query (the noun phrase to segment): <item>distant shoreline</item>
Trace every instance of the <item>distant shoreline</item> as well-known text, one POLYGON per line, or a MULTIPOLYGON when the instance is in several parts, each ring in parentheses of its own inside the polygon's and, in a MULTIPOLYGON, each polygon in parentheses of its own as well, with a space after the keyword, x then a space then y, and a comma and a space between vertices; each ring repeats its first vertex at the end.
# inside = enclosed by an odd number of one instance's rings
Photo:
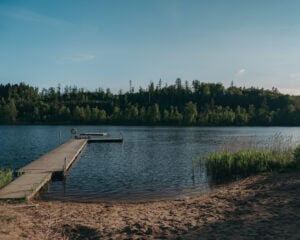
POLYGON ((267 127, 265 128, 272 127, 300 127, 300 123, 299 125, 246 125, 242 126, 236 125, 226 125, 228 126, 220 125, 166 125, 163 124, 159 125, 147 124, 149 125, 141 124, 142 125, 134 124, 114 124, 108 123, 110 124, 96 123, 79 123, 75 122, 65 123, 61 122, 61 123, 57 122, 53 123, 4 123, 0 123, 0 126, 102 126, 107 127, 111 126, 130 127, 174 127, 178 128, 191 127, 203 127, 212 128, 217 127, 224 128, 237 127, 235 128, 251 127, 255 128, 256 127, 267 127))
POLYGON ((275 88, 268 90, 251 87, 249 88, 233 86, 225 87, 220 83, 209 83, 196 80, 183 83, 181 79, 177 78, 174 84, 163 86, 161 82, 156 85, 152 82, 146 89, 140 88, 138 92, 132 89, 128 92, 111 93, 109 89, 105 91, 101 89, 89 91, 75 87, 66 87, 63 91, 60 87, 56 88, 43 89, 40 93, 38 89, 23 83, 11 85, 0 85, 0 123, 5 124, 75 124, 130 125, 153 126, 299 126, 300 118, 300 96, 291 96, 282 94, 275 88))

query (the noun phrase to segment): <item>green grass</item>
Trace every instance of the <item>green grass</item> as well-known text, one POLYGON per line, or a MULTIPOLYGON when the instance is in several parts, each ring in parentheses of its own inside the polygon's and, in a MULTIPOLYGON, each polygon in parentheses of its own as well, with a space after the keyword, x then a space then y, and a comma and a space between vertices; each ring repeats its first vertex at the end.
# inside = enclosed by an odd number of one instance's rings
POLYGON ((1 188, 7 184, 12 181, 13 177, 13 171, 10 169, 1 169, 0 172, 0 188, 1 188))
POLYGON ((281 151, 259 150, 241 150, 236 152, 229 152, 213 153, 208 155, 204 160, 207 170, 208 174, 215 180, 227 180, 250 176, 251 175, 264 172, 281 171, 285 171, 293 168, 296 164, 293 158, 293 151, 281 151))
POLYGON ((294 153, 294 161, 299 168, 300 165, 300 145, 295 149, 293 155, 294 153))
POLYGON ((300 144, 297 148, 291 136, 284 136, 279 133, 278 133, 263 141, 255 139, 246 139, 240 138, 226 139, 217 152, 209 154, 208 156, 194 159, 193 164, 198 162, 204 163, 208 176, 217 181, 232 180, 241 178, 260 173, 277 171, 278 172, 286 171, 300 168, 300 144))
POLYGON ((218 182, 223 181, 237 179, 260 173, 277 171, 278 172, 286 171, 300 168, 300 144, 295 149, 295 143, 291 137, 286 137, 278 133, 262 142, 260 142, 254 139, 250 140, 238 139, 228 139, 222 144, 220 149, 218 152, 212 153, 203 158, 198 158, 198 160, 193 159, 193 164, 200 161, 204 163, 209 177, 218 182))

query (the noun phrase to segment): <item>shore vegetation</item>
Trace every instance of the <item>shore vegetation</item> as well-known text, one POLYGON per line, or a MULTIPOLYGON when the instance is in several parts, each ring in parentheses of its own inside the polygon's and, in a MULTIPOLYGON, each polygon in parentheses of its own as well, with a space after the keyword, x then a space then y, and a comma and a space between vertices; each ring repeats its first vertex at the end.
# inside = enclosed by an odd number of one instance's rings
POLYGON ((13 171, 10 169, 0 169, 0 188, 4 187, 6 185, 10 182, 12 181, 13 177, 13 171))
POLYGON ((225 87, 220 83, 207 83, 196 80, 189 82, 177 78, 174 84, 169 85, 165 84, 161 80, 155 85, 152 81, 147 88, 134 89, 132 81, 127 92, 112 93, 110 89, 105 90, 101 88, 91 91, 73 86, 67 86, 63 88, 59 86, 41 90, 23 83, 17 84, 0 84, 0 124, 102 124, 125 125, 162 125, 185 126, 299 126, 300 120, 300 96, 291 96, 280 93, 276 88, 270 90, 255 88, 236 87, 232 82, 231 87, 225 87))
POLYGON ((267 172, 284 172, 300 168, 300 145, 296 147, 292 147, 292 141, 291 137, 284 137, 280 134, 276 134, 264 143, 258 143, 254 141, 243 142, 242 140, 229 140, 226 144, 222 145, 221 150, 207 155, 208 156, 197 158, 196 161, 204 163, 208 176, 212 178, 215 181, 220 181, 233 180, 246 177, 257 174, 267 172))

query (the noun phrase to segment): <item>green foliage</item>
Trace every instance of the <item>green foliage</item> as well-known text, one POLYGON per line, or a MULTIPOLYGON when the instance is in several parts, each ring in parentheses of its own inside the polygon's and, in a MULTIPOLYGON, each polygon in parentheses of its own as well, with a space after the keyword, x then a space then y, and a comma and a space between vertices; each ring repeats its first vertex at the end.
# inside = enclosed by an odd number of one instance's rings
POLYGON ((192 103, 194 102, 189 101, 186 105, 184 109, 184 123, 188 125, 191 125, 196 123, 198 113, 197 110, 197 105, 195 104, 192 103))
POLYGON ((13 171, 9 169, 3 169, 1 170, 0 171, 0 188, 1 188, 7 184, 12 181, 13 177, 13 171))
POLYGON ((294 153, 294 160, 296 165, 299 166, 300 166, 300 145, 296 147, 296 150, 295 148, 293 155, 294 153))
POLYGON ((135 92, 131 81, 129 91, 125 93, 121 91, 117 94, 112 94, 110 89, 104 90, 100 88, 93 92, 69 86, 45 89, 39 90, 23 83, 13 85, 9 84, 5 85, 0 84, 0 123, 5 124, 30 123, 46 123, 107 124, 162 125, 184 125, 207 126, 229 126, 262 125, 266 126, 277 125, 299 126, 300 118, 300 98, 281 94, 277 91, 252 88, 243 88, 232 85, 226 89, 221 83, 205 83, 195 80, 190 85, 188 81, 183 82, 178 77, 173 85, 164 85, 161 80, 156 86, 152 81, 146 90, 140 87, 139 91, 135 92))
POLYGON ((228 180, 247 176, 263 172, 279 171, 283 171, 288 169, 293 166, 293 160, 291 152, 278 152, 267 150, 242 150, 235 152, 230 152, 214 153, 209 155, 205 158, 205 162, 209 175, 215 180, 228 180))
POLYGON ((198 158, 198 161, 204 162, 208 173, 214 180, 219 181, 239 178, 263 172, 281 171, 285 171, 300 167, 300 145, 295 149, 292 148, 294 142, 291 136, 284 136, 280 133, 276 133, 264 142, 258 142, 254 139, 249 140, 233 138, 226 139, 226 140, 221 146, 219 152, 209 154, 209 155, 203 158, 198 158))

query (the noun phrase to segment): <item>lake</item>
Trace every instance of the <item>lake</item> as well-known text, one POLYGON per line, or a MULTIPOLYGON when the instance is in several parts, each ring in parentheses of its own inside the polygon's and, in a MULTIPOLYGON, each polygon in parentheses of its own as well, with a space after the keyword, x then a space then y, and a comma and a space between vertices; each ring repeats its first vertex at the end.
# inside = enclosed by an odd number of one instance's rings
MULTIPOLYGON (((88 145, 84 151, 73 165, 64 181, 53 181, 40 195, 40 199, 51 200, 62 200, 87 202, 102 201, 139 201, 186 197, 209 190, 211 186, 209 179, 206 174, 204 166, 200 168, 193 165, 192 160, 194 156, 203 156, 219 149, 227 143, 235 144, 254 142, 259 146, 264 144, 275 134, 280 134, 285 137, 293 137, 293 144, 300 144, 300 128, 274 127, 171 127, 140 127, 108 126, 74 126, 81 132, 96 132, 103 131, 108 132, 110 136, 124 136, 124 143, 93 143, 88 145)), ((1 151, 0 158, 0 166, 17 169, 23 166, 71 138, 70 130, 73 126, 0 126, 1 151)))

